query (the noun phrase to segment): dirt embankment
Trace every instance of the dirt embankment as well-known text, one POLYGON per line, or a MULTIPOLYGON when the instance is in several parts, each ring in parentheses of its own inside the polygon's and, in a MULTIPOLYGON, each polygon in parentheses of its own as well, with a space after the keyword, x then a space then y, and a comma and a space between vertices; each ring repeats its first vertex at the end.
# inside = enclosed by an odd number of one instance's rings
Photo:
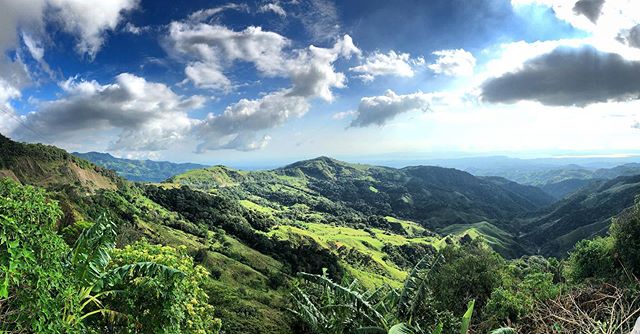
POLYGON ((15 181, 19 183, 21 183, 20 182, 16 175, 10 170, 0 170, 0 179, 7 178, 15 181))

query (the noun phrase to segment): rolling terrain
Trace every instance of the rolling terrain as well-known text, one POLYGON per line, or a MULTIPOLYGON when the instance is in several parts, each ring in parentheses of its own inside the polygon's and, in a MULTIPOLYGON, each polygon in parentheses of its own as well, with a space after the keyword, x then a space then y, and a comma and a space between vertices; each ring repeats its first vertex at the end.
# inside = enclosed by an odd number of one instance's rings
POLYGON ((160 182, 167 179, 172 176, 186 172, 193 169, 204 168, 208 166, 191 163, 174 163, 165 161, 139 160, 117 158, 107 153, 92 152, 82 153, 73 152, 72 155, 91 162, 97 165, 114 171, 120 176, 128 180, 138 182, 160 182))
POLYGON ((46 188, 50 198, 60 203, 64 215, 56 229, 71 244, 88 223, 106 214, 118 227, 118 246, 123 247, 143 238, 153 243, 183 248, 211 273, 204 285, 217 317, 223 319, 222 333, 295 333, 288 311, 288 292, 297 272, 326 273, 335 279, 352 277, 369 289, 385 284, 399 289, 414 265, 427 255, 440 251, 448 245, 481 240, 504 256, 513 258, 525 254, 543 254, 563 257, 579 240, 606 233, 612 218, 632 205, 640 189, 640 176, 628 176, 594 182, 577 193, 557 202, 540 188, 519 184, 501 177, 478 177, 456 169, 426 166, 405 167, 400 169, 348 163, 325 157, 302 161, 269 171, 243 171, 221 166, 190 170, 156 184, 134 184, 111 171, 51 146, 17 143, 0 136, 0 176, 20 183, 46 188))

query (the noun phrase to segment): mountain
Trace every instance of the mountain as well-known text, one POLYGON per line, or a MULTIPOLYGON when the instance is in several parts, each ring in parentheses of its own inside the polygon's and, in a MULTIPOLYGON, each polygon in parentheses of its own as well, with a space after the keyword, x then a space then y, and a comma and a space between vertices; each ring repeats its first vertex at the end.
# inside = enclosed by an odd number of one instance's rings
POLYGON ((562 256, 579 239, 604 233, 611 218, 629 207, 640 190, 640 175, 594 181, 581 191, 558 202, 539 188, 495 176, 479 177, 457 169, 428 166, 394 168, 348 163, 325 157, 298 162, 276 169, 261 171, 245 171, 219 166, 190 170, 156 184, 138 184, 127 181, 113 172, 52 146, 16 143, 0 135, 0 177, 8 177, 21 183, 46 188, 48 199, 59 202, 63 214, 55 231, 72 245, 83 230, 104 215, 117 225, 117 246, 122 249, 141 240, 172 247, 208 270, 199 286, 207 293, 206 302, 215 308, 225 333, 298 333, 288 309, 290 294, 297 272, 322 273, 337 281, 345 277, 356 278, 364 287, 373 288, 383 285, 400 288, 412 267, 426 256, 453 244, 466 244, 479 237, 502 255, 513 258, 525 254, 541 253, 562 256))
POLYGON ((73 186, 84 192, 94 192, 100 189, 117 189, 122 182, 112 171, 94 165, 82 159, 76 157, 56 147, 39 144, 24 144, 15 142, 0 134, 0 177, 8 177, 24 184, 36 185, 48 188, 56 188, 73 186))
POLYGON ((307 203, 314 205, 321 211, 327 211, 313 203, 327 203, 368 214, 396 217, 415 221, 425 226, 434 228, 455 223, 474 223, 486 220, 506 220, 524 212, 532 211, 553 203, 554 199, 538 188, 520 185, 501 178, 478 178, 468 173, 453 169, 427 166, 408 167, 400 169, 348 163, 325 157, 303 161, 269 171, 239 171, 220 166, 187 172, 167 181, 205 190, 240 192, 274 201, 280 204, 307 203))
MULTIPOLYGON (((121 248, 143 239, 153 244, 163 244, 192 257, 199 253, 196 263, 202 265, 211 273, 200 285, 206 287, 206 292, 213 301, 204 300, 216 308, 216 316, 225 318, 224 331, 230 333, 291 333, 289 312, 284 309, 288 291, 282 287, 292 274, 284 255, 280 255, 280 260, 274 259, 275 250, 266 255, 247 245, 232 233, 226 234, 224 230, 211 226, 216 241, 209 241, 206 227, 192 222, 179 213, 168 210, 145 195, 143 189, 119 176, 114 172, 52 146, 18 143, 0 135, 0 179, 7 178, 25 185, 36 186, 46 189, 47 200, 58 205, 63 213, 56 225, 56 232, 72 246, 82 231, 102 217, 106 217, 117 225, 117 246, 121 248)), ((279 254, 286 254, 287 250, 303 256, 296 264, 310 272, 318 272, 338 261, 327 252, 310 243, 307 247, 293 248, 280 243, 282 250, 279 254), (302 266, 316 260, 320 269, 302 266)), ((233 199, 216 197, 213 201, 224 207, 224 219, 246 224, 246 218, 253 214, 244 209, 233 199)), ((245 235, 255 235, 252 228, 245 235)), ((254 222, 260 218, 253 217, 254 222)))
POLYGON ((537 217, 527 220, 522 229, 521 239, 526 243, 535 247, 535 251, 546 255, 563 256, 570 250, 577 241, 606 233, 611 222, 611 218, 631 207, 640 193, 640 175, 633 176, 621 176, 611 180, 601 180, 590 183, 583 189, 565 199, 558 202, 537 217))
POLYGON ((557 199, 562 199, 599 180, 609 180, 621 176, 640 175, 640 163, 628 161, 635 161, 638 157, 622 158, 568 158, 546 159, 519 159, 504 157, 485 157, 483 158, 469 158, 442 160, 433 161, 434 164, 441 166, 448 166, 466 171, 477 176, 499 176, 521 184, 539 187, 557 199))
POLYGON ((113 170, 119 175, 131 181, 142 182, 160 182, 165 180, 174 175, 180 174, 193 169, 204 168, 208 166, 191 163, 175 163, 164 161, 140 160, 136 160, 117 158, 107 153, 92 152, 84 153, 73 152, 72 154, 78 157, 89 161, 99 166, 113 170))

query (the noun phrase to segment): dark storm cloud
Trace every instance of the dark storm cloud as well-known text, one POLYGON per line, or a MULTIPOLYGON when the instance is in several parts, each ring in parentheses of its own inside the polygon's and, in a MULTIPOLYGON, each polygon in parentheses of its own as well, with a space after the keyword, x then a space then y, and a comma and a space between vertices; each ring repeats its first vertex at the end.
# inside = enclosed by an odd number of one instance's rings
POLYGON ((602 8, 606 0, 581 0, 576 2, 573 9, 576 14, 581 14, 588 18, 588 19, 594 23, 596 23, 602 11, 602 8))
POLYGON ((640 62, 626 60, 618 54, 601 52, 589 46, 577 48, 560 47, 550 53, 533 59, 525 63, 521 70, 505 74, 499 77, 487 80, 482 86, 482 92, 483 100, 488 102, 511 103, 523 100, 536 101, 546 105, 561 106, 585 106, 589 104, 600 102, 637 99, 640 94, 640 62))

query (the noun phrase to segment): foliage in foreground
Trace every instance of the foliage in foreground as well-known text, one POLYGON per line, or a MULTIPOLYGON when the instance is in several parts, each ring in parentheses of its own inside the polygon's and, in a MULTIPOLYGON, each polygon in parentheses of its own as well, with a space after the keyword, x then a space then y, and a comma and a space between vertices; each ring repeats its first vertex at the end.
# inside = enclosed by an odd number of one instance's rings
POLYGON ((142 242, 122 251, 115 251, 115 259, 111 258, 115 245, 115 226, 109 219, 101 219, 83 232, 72 250, 55 231, 55 226, 62 213, 56 203, 48 200, 44 191, 28 186, 20 186, 8 180, 0 180, 0 275, 0 330, 4 332, 65 333, 105 332, 107 327, 109 332, 144 333, 216 333, 221 323, 211 316, 212 307, 202 304, 208 298, 195 282, 208 274, 202 267, 194 267, 190 257, 169 247, 152 246, 142 242), (136 303, 141 295, 155 297, 148 309, 138 310, 127 307, 136 303))
MULTIPOLYGON (((318 275, 301 273, 300 277, 304 280, 306 285, 302 288, 297 288, 293 295, 294 307, 293 313, 304 323, 304 329, 310 333, 319 334, 351 333, 396 334, 440 334, 443 330, 443 323, 435 323, 423 322, 417 307, 422 300, 424 288, 422 284, 425 280, 421 277, 423 270, 416 268, 408 279, 403 289, 397 291, 386 286, 375 290, 363 290, 356 279, 349 284, 341 284, 335 283, 325 275, 318 275)), ((459 325, 459 333, 466 334, 469 328, 474 307, 474 301, 470 301, 459 325)))

